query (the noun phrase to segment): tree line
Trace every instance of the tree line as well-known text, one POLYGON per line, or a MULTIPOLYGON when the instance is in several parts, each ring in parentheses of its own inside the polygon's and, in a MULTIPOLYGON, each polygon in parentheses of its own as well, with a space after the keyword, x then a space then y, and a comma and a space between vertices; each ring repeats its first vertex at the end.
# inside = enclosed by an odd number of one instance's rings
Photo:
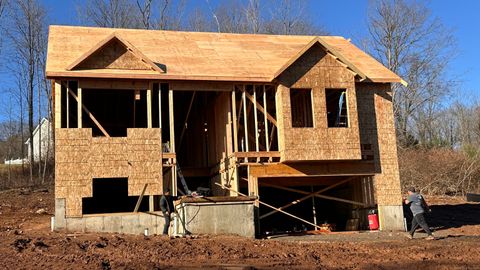
MULTIPOLYGON (((376 0, 369 2, 366 26, 367 34, 354 42, 391 70, 400 75, 408 84, 392 84, 392 96, 399 149, 426 149, 443 148, 465 154, 470 158, 477 159, 477 147, 480 137, 480 106, 473 98, 466 102, 455 98, 462 87, 459 74, 452 74, 449 67, 457 55, 455 32, 434 15, 424 2, 412 0, 376 0)), ((87 0, 75 7, 78 25, 119 28, 150 29, 262 34, 307 35, 328 35, 328 29, 317 24, 306 0, 243 0, 221 1, 201 0, 197 1, 175 0, 87 0)), ((1 83, 0 138, 0 160, 25 156, 26 150, 22 143, 28 138, 32 141, 33 130, 43 116, 52 120, 51 85, 45 77, 45 64, 49 18, 47 10, 55 11, 55 7, 48 7, 40 0, 0 0, 0 55, 4 60, 0 66, 3 75, 10 77, 10 84, 1 83)), ((45 160, 29 167, 30 182, 44 178, 47 166, 45 160)), ((33 143, 29 148, 32 153, 41 149, 33 149, 33 143)), ((32 156, 28 164, 35 164, 32 156)))

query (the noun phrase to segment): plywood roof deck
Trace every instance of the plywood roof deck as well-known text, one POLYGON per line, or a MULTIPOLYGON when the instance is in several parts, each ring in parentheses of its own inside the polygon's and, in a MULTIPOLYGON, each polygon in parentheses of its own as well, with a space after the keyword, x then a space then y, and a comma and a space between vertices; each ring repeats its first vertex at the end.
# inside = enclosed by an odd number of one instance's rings
POLYGON ((297 36, 240 34, 145 30, 121 29, 67 26, 58 26, 52 25, 49 30, 48 51, 46 71, 49 78, 66 77, 112 78, 141 79, 192 80, 260 82, 270 82, 274 80, 278 72, 302 52, 313 40, 318 39, 336 56, 341 60, 345 60, 347 66, 352 66, 365 75, 365 79, 375 82, 401 82, 401 78, 392 72, 344 38, 336 36, 297 36), (67 70, 77 61, 107 38, 115 35, 119 36, 155 64, 166 67, 165 72, 160 72, 144 70, 127 70, 115 69, 67 70))

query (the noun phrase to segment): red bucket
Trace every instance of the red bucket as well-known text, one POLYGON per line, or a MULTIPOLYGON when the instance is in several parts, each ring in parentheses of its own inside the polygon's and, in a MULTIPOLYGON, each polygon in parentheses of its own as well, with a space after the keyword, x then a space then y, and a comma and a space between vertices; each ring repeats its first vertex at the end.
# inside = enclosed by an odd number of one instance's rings
POLYGON ((379 228, 379 222, 378 215, 376 214, 369 214, 368 216, 369 226, 370 230, 378 230, 379 228))

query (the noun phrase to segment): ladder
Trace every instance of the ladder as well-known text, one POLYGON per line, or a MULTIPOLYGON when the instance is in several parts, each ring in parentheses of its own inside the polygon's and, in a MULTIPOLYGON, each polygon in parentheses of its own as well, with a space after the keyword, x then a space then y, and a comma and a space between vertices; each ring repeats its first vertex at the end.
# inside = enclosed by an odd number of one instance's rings
POLYGON ((348 124, 347 123, 348 120, 347 115, 347 111, 345 99, 345 92, 346 91, 342 92, 339 98, 339 106, 337 118, 335 124, 336 127, 347 127, 348 124))

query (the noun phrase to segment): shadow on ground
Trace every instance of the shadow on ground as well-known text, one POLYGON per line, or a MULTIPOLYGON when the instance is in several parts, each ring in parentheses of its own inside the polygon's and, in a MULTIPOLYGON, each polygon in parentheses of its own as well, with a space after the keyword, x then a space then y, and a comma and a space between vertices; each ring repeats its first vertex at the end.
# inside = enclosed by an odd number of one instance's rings
MULTIPOLYGON (((462 204, 456 204, 434 205, 430 205, 431 213, 426 214, 427 223, 428 223, 430 227, 436 230, 444 230, 454 228, 459 228, 463 226, 472 225, 480 225, 480 203, 464 203, 462 204)), ((404 215, 407 220, 408 228, 410 228, 412 217, 412 215, 408 205, 404 205, 404 215)))

